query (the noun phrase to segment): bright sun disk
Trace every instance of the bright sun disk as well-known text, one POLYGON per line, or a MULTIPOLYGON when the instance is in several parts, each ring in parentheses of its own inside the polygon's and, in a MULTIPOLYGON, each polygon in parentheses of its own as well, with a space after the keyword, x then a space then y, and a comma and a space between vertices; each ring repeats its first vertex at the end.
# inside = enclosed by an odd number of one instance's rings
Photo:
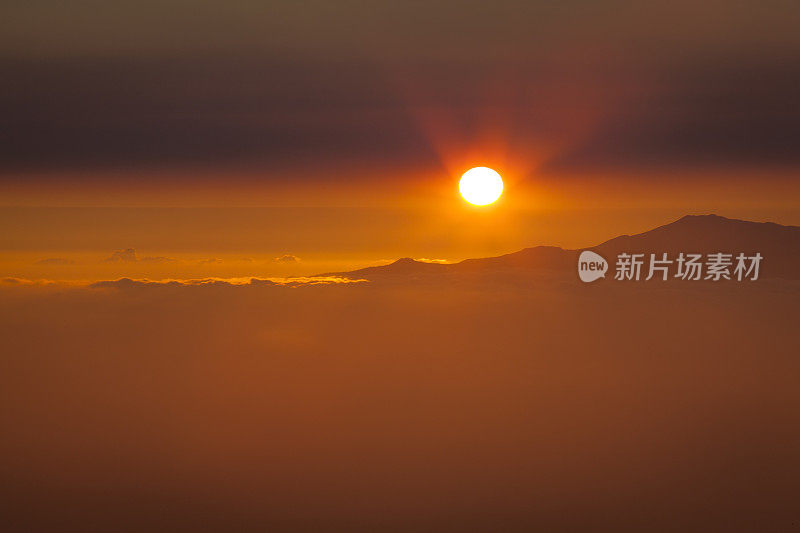
POLYGON ((503 187, 503 182, 501 177, 495 170, 485 167, 476 167, 469 170, 463 174, 459 183, 459 189, 464 199, 471 204, 480 206, 490 204, 496 201, 502 193, 503 187))

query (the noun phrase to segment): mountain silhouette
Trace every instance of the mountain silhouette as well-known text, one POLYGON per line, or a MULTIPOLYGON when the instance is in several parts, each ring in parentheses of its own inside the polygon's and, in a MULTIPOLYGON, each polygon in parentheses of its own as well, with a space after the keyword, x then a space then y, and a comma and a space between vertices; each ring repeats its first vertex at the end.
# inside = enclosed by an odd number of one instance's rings
POLYGON ((573 250, 550 246, 538 246, 495 257, 468 259, 452 264, 430 263, 405 257, 387 265, 364 268, 353 271, 323 274, 374 281, 418 279, 436 276, 470 275, 474 276, 531 275, 575 275, 578 255, 583 250, 593 250, 606 258, 613 270, 617 255, 621 253, 654 253, 659 258, 665 251, 672 260, 680 253, 731 253, 734 257, 740 253, 750 256, 759 252, 763 258, 760 267, 760 278, 800 279, 800 227, 779 225, 775 223, 746 221, 710 214, 706 215, 687 215, 673 222, 636 235, 622 235, 597 245, 573 250))

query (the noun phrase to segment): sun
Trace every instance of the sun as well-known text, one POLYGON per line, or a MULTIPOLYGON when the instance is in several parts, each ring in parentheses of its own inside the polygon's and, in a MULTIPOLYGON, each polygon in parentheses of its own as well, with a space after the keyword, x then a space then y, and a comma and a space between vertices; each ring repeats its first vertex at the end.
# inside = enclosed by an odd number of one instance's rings
POLYGON ((481 206, 490 204, 496 201, 501 195, 503 188, 503 182, 501 177, 495 170, 485 167, 476 167, 469 170, 462 175, 459 185, 459 189, 464 199, 471 204, 481 206))

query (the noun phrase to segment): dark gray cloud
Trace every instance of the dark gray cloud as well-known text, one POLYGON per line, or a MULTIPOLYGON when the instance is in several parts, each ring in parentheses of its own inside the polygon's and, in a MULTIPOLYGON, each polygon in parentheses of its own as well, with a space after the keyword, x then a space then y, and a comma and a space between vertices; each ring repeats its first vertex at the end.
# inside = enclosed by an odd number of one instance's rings
POLYGON ((746 58, 739 61, 685 61, 674 64, 642 61, 622 67, 603 63, 585 68, 573 62, 554 65, 551 60, 495 67, 465 63, 420 66, 400 72, 385 72, 367 63, 293 63, 216 57, 211 59, 23 62, 4 63, 9 82, 0 87, 0 109, 6 126, 0 146, 0 175, 16 170, 245 163, 279 169, 298 164, 351 164, 355 161, 378 161, 390 168, 395 164, 437 165, 436 146, 420 113, 444 118, 457 146, 479 138, 486 125, 481 119, 488 109, 505 124, 507 138, 517 148, 532 148, 568 138, 562 149, 544 167, 554 172, 567 168, 636 166, 661 167, 691 165, 798 164, 800 156, 791 141, 800 135, 800 112, 794 104, 800 73, 796 58, 746 58))
POLYGON ((800 81, 800 62, 786 58, 765 58, 758 62, 747 60, 717 64, 690 64, 663 70, 655 81, 658 85, 621 102, 613 113, 600 122, 587 138, 548 164, 550 169, 634 166, 643 167, 664 167, 686 165, 795 165, 800 163, 800 155, 796 148, 796 139, 800 138, 800 108, 792 104, 800 81))
POLYGON ((0 109, 7 127, 0 150, 0 169, 48 168, 108 166, 129 167, 166 164, 248 162, 276 165, 302 161, 311 156, 324 159, 375 158, 427 157, 424 140, 414 129, 400 102, 374 68, 361 64, 288 64, 256 58, 213 57, 139 61, 121 60, 100 61, 7 62, 1 66, 10 82, 0 87, 0 109))
POLYGON ((554 171, 579 167, 771 164, 797 164, 800 157, 790 142, 800 130, 795 94, 800 76, 800 13, 793 2, 781 0, 754 3, 659 1, 631 4, 627 2, 506 2, 375 3, 369 2, 235 3, 200 2, 188 18, 182 3, 121 2, 80 13, 54 2, 16 3, 0 10, 0 68, 5 83, 0 84, 0 180, 13 171, 245 163, 280 169, 301 163, 351 165, 353 161, 379 161, 388 167, 396 164, 437 165, 437 149, 419 112, 430 112, 447 120, 457 143, 471 141, 485 131, 480 117, 487 109, 501 118, 514 146, 537 147, 567 137, 569 141, 544 168, 554 171))

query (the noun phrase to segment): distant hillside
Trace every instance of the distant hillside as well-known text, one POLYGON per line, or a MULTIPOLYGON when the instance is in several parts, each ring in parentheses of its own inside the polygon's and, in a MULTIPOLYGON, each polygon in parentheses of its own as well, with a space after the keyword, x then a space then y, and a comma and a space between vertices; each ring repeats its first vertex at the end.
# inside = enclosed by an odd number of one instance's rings
POLYGON ((800 279, 800 227, 731 219, 715 215, 688 215, 674 222, 637 235, 617 237, 592 248, 610 261, 621 252, 636 253, 668 253, 673 256, 681 252, 688 253, 697 252, 702 254, 721 252, 737 254, 743 252, 748 255, 758 252, 763 256, 761 267, 761 277, 767 278, 772 277, 791 279, 800 279))
POLYGON ((687 215, 676 221, 640 234, 619 236, 596 246, 573 250, 549 246, 539 246, 496 257, 469 259, 453 264, 427 263, 404 258, 388 265, 364 268, 355 271, 324 274, 356 279, 379 280, 425 278, 432 276, 525 274, 574 273, 579 252, 584 249, 595 250, 613 264, 618 253, 667 253, 672 257, 681 252, 706 254, 720 252, 737 254, 743 252, 749 255, 759 252, 762 256, 761 278, 800 279, 800 227, 731 219, 715 215, 687 215))

